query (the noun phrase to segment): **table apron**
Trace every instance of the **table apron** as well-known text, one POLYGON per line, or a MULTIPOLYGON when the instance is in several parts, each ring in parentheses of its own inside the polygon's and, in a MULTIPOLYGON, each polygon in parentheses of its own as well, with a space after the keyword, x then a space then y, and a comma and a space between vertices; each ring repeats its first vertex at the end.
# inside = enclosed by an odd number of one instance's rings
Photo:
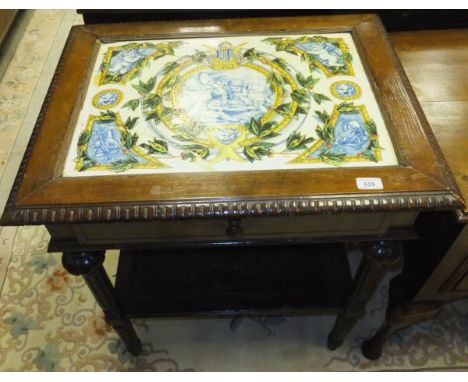
POLYGON ((385 236, 389 231, 410 229, 417 215, 417 212, 388 212, 289 216, 267 217, 246 217, 237 219, 227 218, 197 219, 187 219, 151 222, 108 223, 52 225, 47 226, 54 242, 73 241, 85 245, 104 245, 117 246, 121 244, 142 243, 195 242, 252 241, 320 239, 349 239, 353 237, 360 237, 385 236))

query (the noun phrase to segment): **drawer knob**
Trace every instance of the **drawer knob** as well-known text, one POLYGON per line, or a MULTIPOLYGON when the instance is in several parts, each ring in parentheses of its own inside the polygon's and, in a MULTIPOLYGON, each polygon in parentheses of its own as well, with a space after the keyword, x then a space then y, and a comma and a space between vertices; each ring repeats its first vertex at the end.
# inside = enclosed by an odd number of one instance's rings
POLYGON ((226 235, 231 238, 236 238, 242 235, 243 234, 243 230, 241 226, 241 220, 236 218, 232 219, 228 219, 228 226, 226 229, 226 235))

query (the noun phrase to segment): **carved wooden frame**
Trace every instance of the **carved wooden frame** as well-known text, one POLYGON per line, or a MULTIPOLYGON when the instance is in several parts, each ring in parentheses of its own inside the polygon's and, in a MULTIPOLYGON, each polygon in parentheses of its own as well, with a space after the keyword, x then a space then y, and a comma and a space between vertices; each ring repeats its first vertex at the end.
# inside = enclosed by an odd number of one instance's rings
POLYGON ((5 225, 48 224, 86 222, 141 221, 178 218, 228 216, 258 216, 333 213, 350 211, 417 210, 437 209, 452 210, 463 208, 463 202, 405 74, 390 44, 385 31, 378 17, 373 15, 274 18, 89 25, 73 26, 60 60, 19 170, 1 221, 5 225), (258 172, 134 175, 65 178, 61 176, 62 166, 71 136, 75 119, 90 75, 90 69, 101 43, 131 39, 176 38, 271 33, 297 33, 302 32, 312 33, 335 32, 351 32, 392 138, 400 165, 387 167, 318 169, 289 171, 285 170, 258 172), (364 191, 356 189, 356 177, 381 177, 386 188, 381 191, 364 191), (51 146, 52 136, 56 144, 51 146), (45 147, 49 155, 44 157, 45 147))

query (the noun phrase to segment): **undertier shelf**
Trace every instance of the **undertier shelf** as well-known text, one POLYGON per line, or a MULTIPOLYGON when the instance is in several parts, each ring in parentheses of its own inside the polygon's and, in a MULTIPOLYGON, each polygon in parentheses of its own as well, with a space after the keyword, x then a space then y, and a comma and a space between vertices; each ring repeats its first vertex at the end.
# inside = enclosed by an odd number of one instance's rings
POLYGON ((116 292, 128 317, 169 316, 233 316, 255 314, 323 314, 336 313, 344 304, 349 294, 351 286, 351 274, 345 250, 342 244, 295 246, 216 248, 142 250, 121 252, 116 281, 116 292))

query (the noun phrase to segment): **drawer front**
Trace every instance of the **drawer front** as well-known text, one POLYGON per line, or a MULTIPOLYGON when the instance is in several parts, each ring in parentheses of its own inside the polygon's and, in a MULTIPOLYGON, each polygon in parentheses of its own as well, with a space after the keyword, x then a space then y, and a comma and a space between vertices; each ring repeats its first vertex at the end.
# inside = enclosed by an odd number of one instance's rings
POLYGON ((224 219, 220 218, 206 219, 192 219, 156 222, 85 224, 71 226, 74 238, 83 244, 146 242, 189 241, 218 241, 238 239, 242 240, 265 239, 314 238, 336 236, 382 235, 391 227, 407 227, 411 225, 415 217, 411 214, 403 215, 392 213, 357 213, 355 214, 308 216, 252 217, 247 217, 239 219, 224 219))

